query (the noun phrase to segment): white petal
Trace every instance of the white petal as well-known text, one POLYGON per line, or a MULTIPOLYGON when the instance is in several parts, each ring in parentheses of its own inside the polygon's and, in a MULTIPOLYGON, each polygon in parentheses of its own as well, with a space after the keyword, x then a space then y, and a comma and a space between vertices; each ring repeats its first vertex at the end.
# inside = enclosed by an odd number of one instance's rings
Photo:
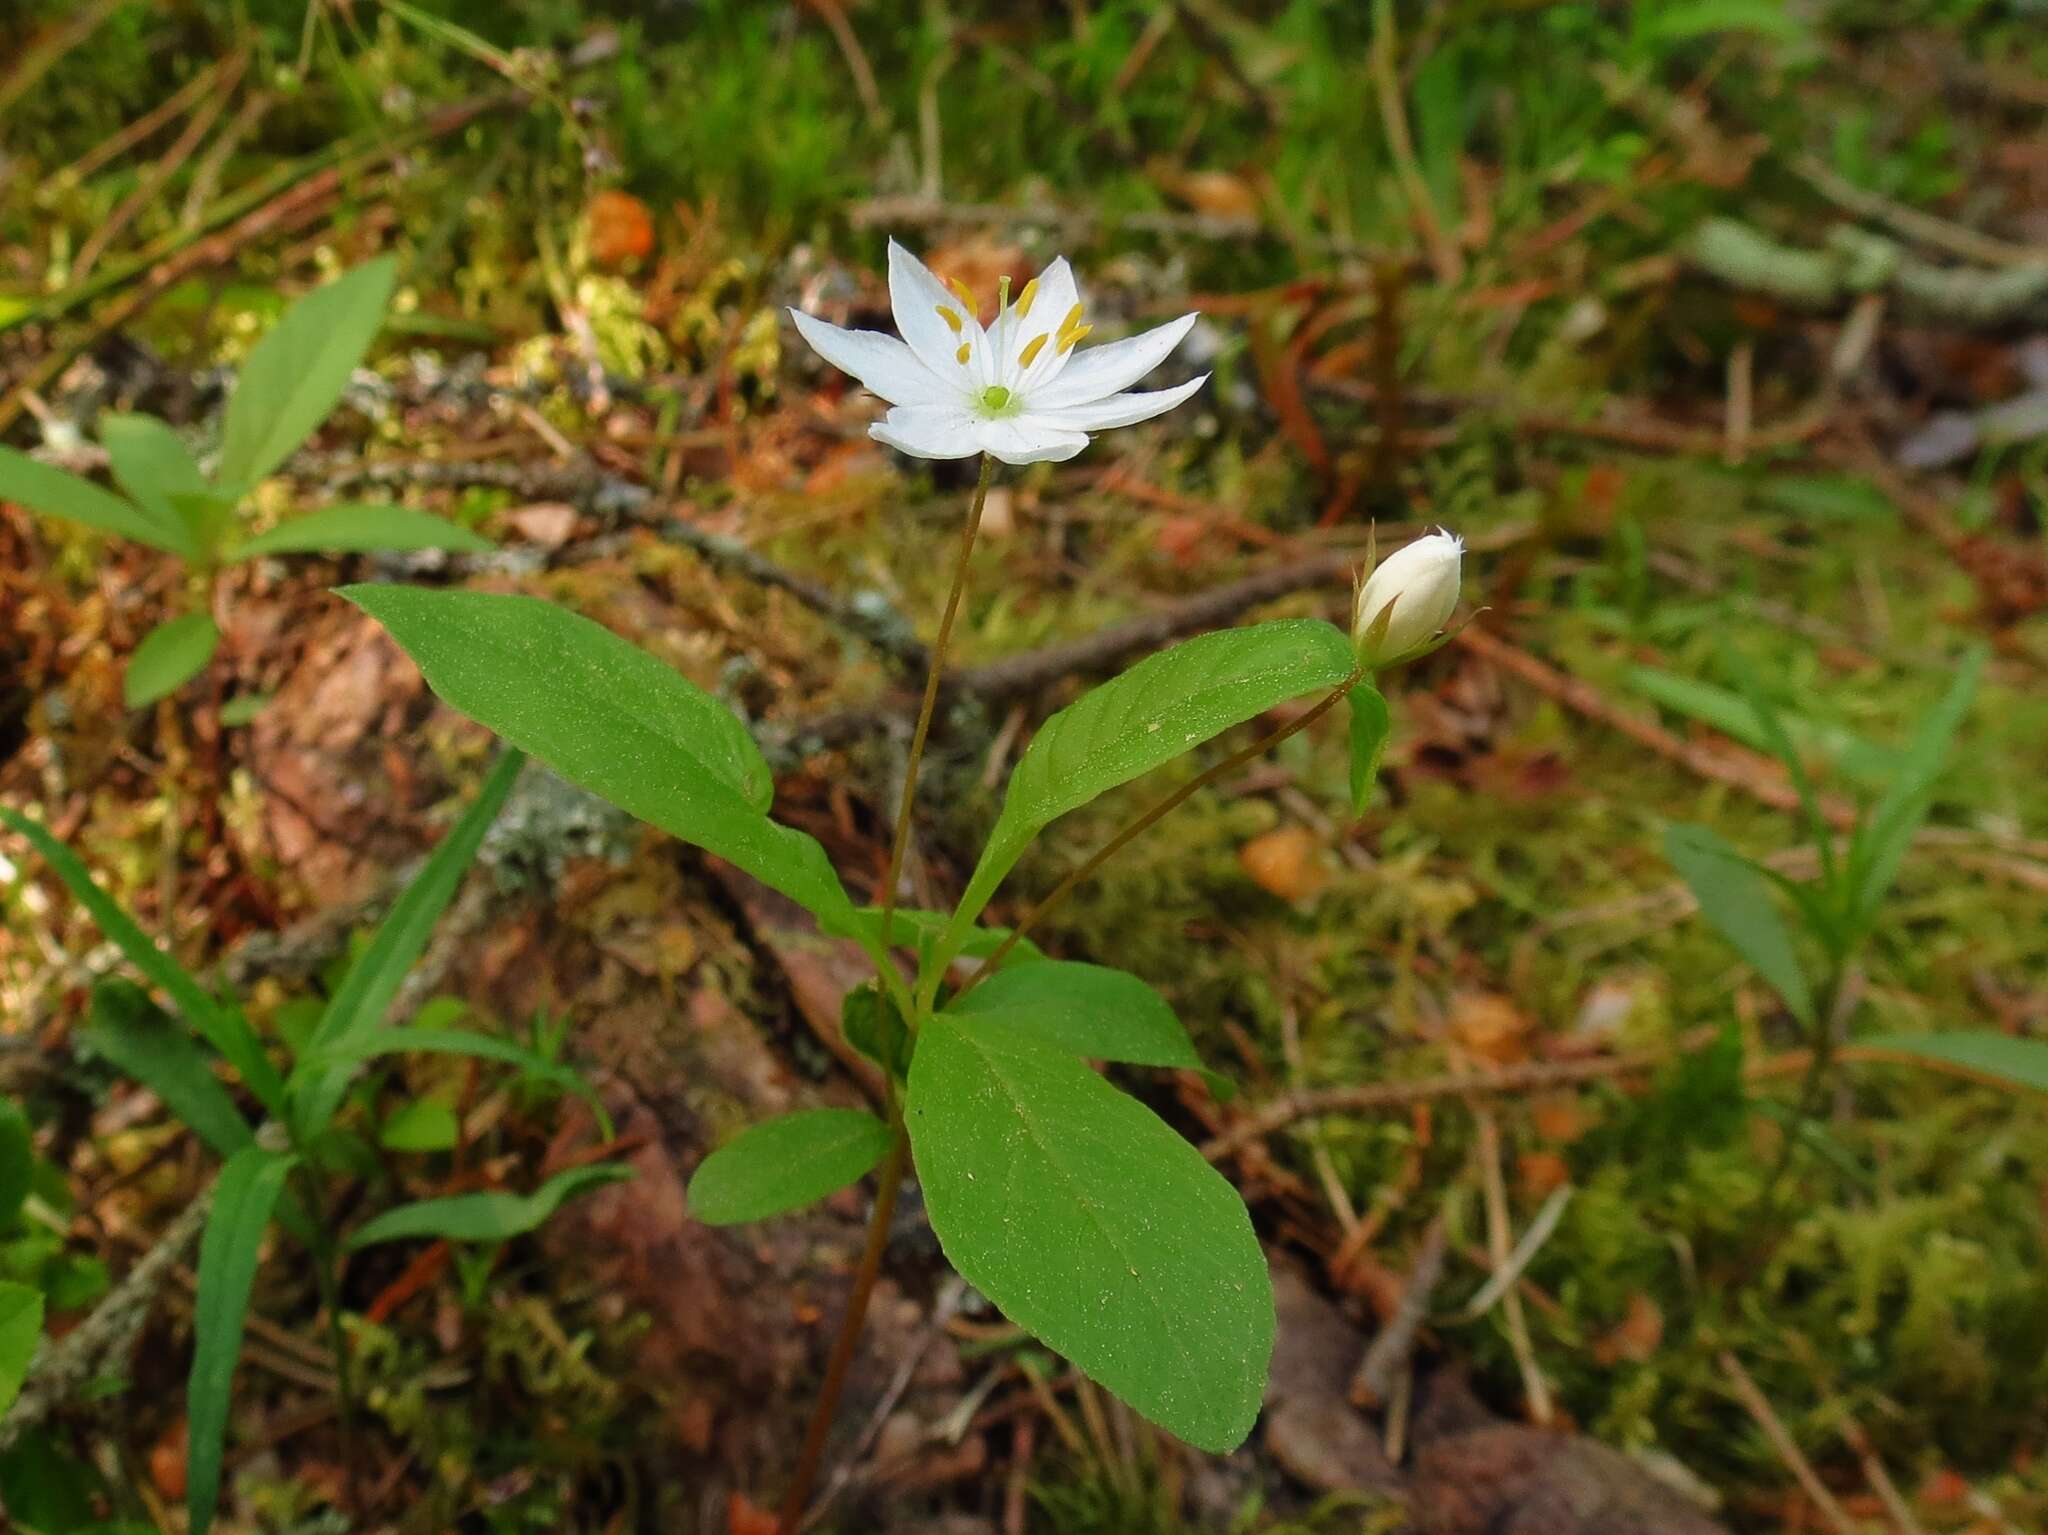
POLYGON ((1166 359, 1193 326, 1199 316, 1191 314, 1163 326, 1122 341, 1075 352, 1057 378, 1028 392, 1028 408, 1035 410, 1052 409, 1091 402, 1128 388, 1166 359))
POLYGON ((855 378, 870 391, 894 405, 952 403, 961 397, 961 389, 949 386, 927 368, 903 341, 880 332, 848 330, 791 308, 790 313, 805 341, 828 363, 855 378))
POLYGON ((975 418, 973 425, 980 449, 1009 464, 1020 465, 1046 461, 1066 461, 1079 453, 1089 444, 1085 433, 1024 415, 993 420, 975 418))
POLYGON ((1205 374, 1187 383, 1167 390, 1119 393, 1091 403, 1050 409, 1033 408, 1030 412, 1032 419, 1087 432, 1094 432, 1133 424, 1162 414, 1188 399, 1206 382, 1209 375, 1205 374))
POLYGON ((1006 313, 1006 331, 1002 339, 1002 353, 1009 373, 1016 375, 1014 381, 1005 380, 1013 390, 1021 390, 1033 384, 1046 382, 1063 368, 1071 353, 1062 356, 1052 339, 1059 326, 1080 301, 1071 267, 1064 257, 1057 258, 1037 275, 1038 288, 1029 315, 1017 316, 1014 307, 1006 313), (1040 335, 1048 338, 1028 369, 1021 369, 1016 361, 1025 347, 1040 335))
POLYGON ((985 386, 990 380, 982 371, 988 368, 987 343, 977 318, 934 274, 904 248, 891 239, 888 249, 889 285, 893 310, 901 335, 925 366, 940 379, 959 378, 965 386, 985 386), (942 307, 962 316, 962 330, 957 334, 939 314, 942 307), (957 352, 963 341, 974 347, 966 367, 957 362, 957 352))
POLYGON ((870 437, 911 456, 928 459, 952 459, 970 456, 980 451, 977 428, 983 424, 956 407, 907 406, 891 410, 883 421, 870 425, 870 437))

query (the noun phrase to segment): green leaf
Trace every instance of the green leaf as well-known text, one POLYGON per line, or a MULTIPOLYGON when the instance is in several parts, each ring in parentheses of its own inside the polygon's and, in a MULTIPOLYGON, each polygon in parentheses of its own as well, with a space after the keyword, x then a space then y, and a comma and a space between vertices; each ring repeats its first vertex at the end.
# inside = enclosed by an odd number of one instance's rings
POLYGON ((460 1121, 452 1106, 438 1100, 423 1099, 404 1105, 386 1117, 379 1133, 379 1142, 385 1149, 400 1152, 425 1153, 446 1151, 454 1147, 460 1139, 460 1121))
POLYGON ((1782 726, 1783 736, 1777 736, 1762 722, 1767 716, 1740 693, 1650 667, 1633 667, 1626 674, 1626 682, 1633 690, 1673 711, 1694 718, 1754 749, 1782 757, 1788 752, 1821 757, 1861 783, 1875 785, 1890 780, 1895 754, 1839 726, 1798 716, 1768 716, 1782 726))
POLYGON ((1980 647, 1970 653, 1944 697, 1927 716, 1894 773, 1887 792, 1860 825, 1852 841, 1847 861, 1853 925, 1866 932, 1896 879, 1899 868, 1929 810, 1955 736, 1972 705, 1987 652, 1980 647))
POLYGON ((36 1535, 90 1535, 96 1520, 96 1506, 108 1491, 100 1478, 45 1428, 25 1432, 17 1442, 0 1454, 0 1501, 17 1529, 36 1535))
POLYGON ((1353 687, 1348 696, 1350 707, 1350 788, 1354 818, 1363 815, 1377 780, 1382 758, 1391 734, 1391 719, 1387 702, 1371 681, 1363 681, 1353 687))
POLYGON ((296 1107, 293 1122, 303 1143, 321 1135, 346 1092, 352 1063, 330 1061, 327 1054, 379 1029, 406 975, 420 955, 492 826, 524 763, 518 750, 503 751, 478 795, 397 900, 369 944, 351 966, 317 1026, 308 1056, 293 1073, 290 1093, 296 1107))
POLYGON ((268 1109, 281 1110, 284 1084, 240 1010, 219 1005, 170 955, 156 945, 93 879, 81 861, 40 824, 1 806, 0 822, 29 840, 110 940, 148 981, 167 995, 184 1021, 214 1045, 268 1109))
POLYGON ((1961 1031, 1931 1035, 1874 1037, 1862 1042, 1863 1049, 1909 1057, 1930 1066, 1998 1084, 2048 1092, 2048 1041, 2015 1037, 1990 1031, 1961 1031))
POLYGON ((906 1072, 914 1049, 914 1038, 905 1023, 898 1003, 875 978, 849 989, 842 999, 841 1031, 848 1042, 899 1080, 906 1072))
POLYGON ((0 1413, 4 1413, 13 1403, 26 1379, 41 1340, 45 1297, 34 1286, 10 1281, 0 1281, 0 1413))
POLYGON ((252 1144, 233 1154, 219 1176, 201 1245, 194 1312, 195 1348, 188 1386, 187 1504, 190 1535, 206 1535, 217 1508, 226 1429, 233 1381, 262 1242, 294 1159, 252 1144))
POLYGON ((1702 913, 1778 993, 1796 1018, 1810 1026, 1816 1021, 1810 986, 1762 872, 1709 827, 1674 823, 1665 830, 1665 854, 1698 901, 1702 913))
MULTIPOLYGON (((927 909, 897 908, 890 922, 890 946, 907 945, 915 948, 922 966, 951 920, 951 914, 927 909)), ((955 958, 985 959, 1010 938, 1012 930, 1006 927, 978 926, 969 929, 955 958)), ((856 909, 856 920, 866 932, 872 947, 881 946, 881 907, 867 906, 856 909)), ((1044 958, 1043 951, 1028 938, 1020 938, 1003 958, 1006 966, 1044 958)))
POLYGON ((614 1164, 597 1164, 557 1174, 528 1196, 502 1192, 475 1193, 420 1201, 395 1208, 370 1220, 352 1234, 345 1245, 352 1251, 387 1241, 428 1238, 462 1241, 502 1241, 537 1228, 571 1197, 587 1189, 633 1176, 630 1169, 614 1164))
POLYGON ((10 449, 0 448, 0 500, 14 501, 38 513, 77 522, 190 560, 199 557, 199 550, 182 519, 164 523, 145 510, 77 476, 40 463, 10 449))
POLYGON ((488 553, 496 546, 483 535, 432 514, 394 505, 347 504, 330 507, 286 522, 245 542, 235 552, 234 558, 241 560, 283 553, 303 553, 438 550, 466 553, 488 553))
POLYGON ((239 695, 223 703, 219 712, 220 724, 232 728, 250 725, 272 701, 272 695, 265 693, 248 693, 239 695))
POLYGON ((1813 37, 1810 24, 1783 4, 1783 0, 1690 0, 1658 10, 1645 26, 1645 38, 1659 42, 1679 42, 1711 36, 1724 31, 1751 31, 1782 43, 1805 43, 1813 37))
POLYGON ((211 661, 222 635, 209 615, 191 613, 166 621, 150 631, 137 646, 129 662, 124 681, 124 698, 128 708, 140 708, 167 696, 197 675, 211 661))
POLYGON ((1203 635, 1149 657, 1053 715, 1040 729, 1011 776, 1001 812, 955 913, 921 981, 929 997, 939 973, 957 955, 969 929, 1032 840, 1052 820, 1185 753, 1223 731, 1292 698, 1342 682, 1356 667, 1349 640, 1340 630, 1320 620, 1282 620, 1203 635))
POLYGON ((0 1099, 0 1232, 4 1232, 13 1225, 33 1186, 35 1166, 32 1130, 27 1117, 20 1107, 10 1100, 0 1099))
POLYGON ((938 1015, 923 1028, 910 1076, 907 1124, 932 1226, 953 1266, 1006 1314, 1147 1417, 1198 1448, 1224 1453, 1242 1443, 1259 1411, 1275 1328, 1274 1300, 1265 1259, 1239 1196, 1191 1145, 1073 1055, 981 1020, 938 1015))
POLYGON ((1803 760, 1763 688, 1754 666, 1743 653, 1725 642, 1720 646, 1720 659, 1725 669, 1732 673, 1753 714, 1762 747, 1786 767, 1820 858, 1823 885, 1832 890, 1836 884, 1836 866, 1832 832, 1820 805, 1818 795, 1803 760))
POLYGON ((248 355, 227 408, 223 447, 217 472, 220 484, 241 489, 253 486, 298 449, 338 403, 356 366, 364 359, 381 326, 395 280, 395 263, 386 257, 357 268, 296 302, 248 355))
POLYGON ((340 592, 386 626, 444 700, 579 784, 649 823, 726 859, 811 911, 830 933, 856 937, 853 908, 817 841, 768 819, 773 777, 746 729, 723 705, 654 657, 585 618, 531 597, 356 584, 340 592))
POLYGON ((93 989, 89 1025, 78 1034, 81 1042, 158 1095, 172 1114, 222 1157, 230 1157, 253 1142, 253 1131, 191 1037, 139 987, 118 978, 102 980, 93 989))
POLYGON ((694 1217, 709 1225, 725 1225, 753 1221, 803 1208, 867 1175, 887 1153, 891 1137, 888 1127, 874 1115, 858 1110, 822 1109, 787 1114, 755 1125, 705 1158, 690 1181, 687 1198, 694 1217))
POLYGON ((220 504, 179 435, 162 421, 148 415, 109 413, 100 418, 100 441, 107 451, 113 476, 129 497, 163 527, 188 529, 194 548, 203 552, 211 547, 219 528, 205 510, 220 504))
POLYGON ((1207 1071, 1171 1005, 1150 985, 1128 972, 1091 964, 1049 960, 1005 970, 983 980, 945 1008, 946 1016, 969 1017, 986 1026, 1008 1030, 1090 1059, 1200 1072, 1228 1097, 1231 1084, 1207 1071))
POLYGON ((435 1054, 487 1059, 514 1066, 530 1078, 543 1081, 576 1094, 589 1104, 605 1138, 612 1138, 611 1122, 600 1098, 589 1082, 571 1067, 549 1060, 511 1040, 464 1030, 417 1025, 378 1030, 306 1052, 308 1063, 314 1068, 360 1064, 380 1057, 435 1054))

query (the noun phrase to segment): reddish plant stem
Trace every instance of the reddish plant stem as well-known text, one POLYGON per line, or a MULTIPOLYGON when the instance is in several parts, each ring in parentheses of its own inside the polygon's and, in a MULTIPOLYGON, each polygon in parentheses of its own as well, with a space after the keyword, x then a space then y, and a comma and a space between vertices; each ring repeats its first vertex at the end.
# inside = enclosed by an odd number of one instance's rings
POLYGON ((844 1316, 827 1363, 825 1377, 807 1429, 796 1471, 779 1514, 779 1535, 797 1535, 811 1493, 880 1268, 909 1152, 907 1133, 900 1121, 896 1122, 894 1139, 878 1174, 878 1188, 864 1248, 844 1316))
POLYGON ((993 475, 995 458, 984 453, 976 491, 960 545, 948 599, 930 656, 924 693, 908 756, 881 903, 880 942, 885 949, 889 945, 903 863, 906 855, 920 766, 935 711, 952 632, 964 592, 971 557, 993 475))
POLYGON ((1364 674, 1359 668, 1309 709, 1242 750, 1221 761, 1161 799, 1127 825, 1085 861, 1071 870, 1045 897, 1033 906, 955 995, 955 1002, 998 967, 1009 952, 1044 916, 1130 842, 1200 790, 1264 754, 1314 723, 1344 698, 1364 674))

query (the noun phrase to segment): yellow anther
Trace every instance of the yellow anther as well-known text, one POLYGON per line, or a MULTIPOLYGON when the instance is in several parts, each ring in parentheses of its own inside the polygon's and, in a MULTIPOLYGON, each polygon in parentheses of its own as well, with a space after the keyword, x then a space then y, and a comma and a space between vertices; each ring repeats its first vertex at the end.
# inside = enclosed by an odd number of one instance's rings
POLYGON ((1060 340, 1059 351, 1063 354, 1069 352, 1095 328, 1090 324, 1083 324, 1065 334, 1060 340))
POLYGON ((948 305, 937 305, 936 312, 956 335, 961 334, 963 327, 963 320, 961 315, 948 305))
POLYGON ((956 355, 957 362, 963 366, 968 363, 971 352, 971 345, 964 341, 958 349, 956 355))
POLYGON ((1017 298, 1016 313, 1020 320, 1027 318, 1037 295, 1039 284, 1037 277, 1027 282, 1017 298))
POLYGON ((960 300, 968 313, 973 314, 978 312, 978 305, 971 293, 958 278, 947 278, 947 284, 960 300))
POLYGON ((1048 335, 1041 334, 1028 343, 1019 355, 1019 368, 1029 368, 1048 340, 1048 335))
POLYGON ((1083 306, 1077 302, 1068 313, 1058 328, 1058 333, 1062 338, 1079 324, 1083 312, 1083 306))

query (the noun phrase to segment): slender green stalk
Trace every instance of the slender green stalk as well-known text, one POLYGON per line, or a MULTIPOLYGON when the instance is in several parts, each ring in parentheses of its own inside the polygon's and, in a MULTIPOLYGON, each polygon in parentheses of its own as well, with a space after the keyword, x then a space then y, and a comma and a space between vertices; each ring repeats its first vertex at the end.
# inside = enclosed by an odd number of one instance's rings
POLYGON ((338 1424, 345 1485, 350 1503, 354 1504, 358 1466, 356 1451, 356 1397, 348 1341, 341 1320, 338 1251, 318 1175, 308 1167, 303 1180, 314 1233, 313 1255, 316 1283, 326 1315, 329 1346, 334 1356, 338 1407, 338 1424))
MULTIPOLYGON (((949 594, 930 658, 922 704, 911 742, 882 895, 881 944, 885 950, 889 945, 902 868, 907 849, 920 765, 936 707, 944 667, 994 469, 995 459, 984 453, 973 502, 959 548, 949 594)), ((915 1026, 914 1018, 905 1021, 915 1026)))
POLYGON ((894 1139, 879 1171, 876 1199, 867 1230, 865 1245, 844 1316, 828 1360, 825 1377, 806 1432, 797 1468, 779 1514, 779 1535, 795 1535, 801 1525, 861 1331, 886 1247, 896 1202, 908 1161, 909 1141, 900 1116, 892 1107, 891 1118, 894 1139))
POLYGON ((1838 1036, 1846 1020, 1840 1016, 1847 989, 1848 962, 1842 959, 1831 966, 1819 1000, 1809 1062, 1803 1077, 1792 1121, 1787 1128, 1778 1157, 1759 1199, 1759 1205, 1767 1211, 1773 1204, 1796 1157, 1803 1130, 1818 1116, 1840 1043, 1838 1036))
POLYGON ((1364 675, 1359 668, 1306 711, 1249 746, 1218 763, 1159 800, 1119 831, 1083 863, 1073 868, 1046 896, 1033 906, 955 996, 964 996, 985 976, 994 972, 1013 947, 1074 889, 1104 866, 1118 851, 1204 787, 1220 779, 1267 752, 1314 723, 1338 703, 1364 675))

